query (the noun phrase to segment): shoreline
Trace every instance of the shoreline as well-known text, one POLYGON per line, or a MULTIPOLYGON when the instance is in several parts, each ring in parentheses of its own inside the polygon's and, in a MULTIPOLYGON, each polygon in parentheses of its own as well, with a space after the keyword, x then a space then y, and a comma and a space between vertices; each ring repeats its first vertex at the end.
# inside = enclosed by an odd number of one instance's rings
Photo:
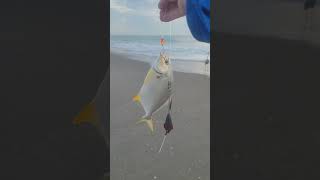
MULTIPOLYGON (((180 72, 190 74, 197 74, 211 78, 210 77, 210 62, 205 68, 204 64, 205 60, 192 60, 176 59, 172 59, 173 70, 176 72, 180 72)), ((155 59, 157 56, 150 57, 150 56, 145 55, 131 54, 122 52, 115 50, 110 50, 110 54, 118 56, 127 59, 135 61, 142 62, 149 64, 152 64, 155 59)))

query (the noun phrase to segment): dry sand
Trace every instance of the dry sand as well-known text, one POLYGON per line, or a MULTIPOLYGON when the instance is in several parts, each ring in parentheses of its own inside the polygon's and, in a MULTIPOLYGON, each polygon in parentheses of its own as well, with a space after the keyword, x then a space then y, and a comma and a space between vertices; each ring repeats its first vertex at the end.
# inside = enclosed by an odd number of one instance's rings
POLYGON ((201 179, 210 180, 210 80, 207 76, 201 75, 178 72, 174 72, 175 84, 174 83, 175 92, 173 102, 173 110, 172 117, 174 128, 167 137, 161 153, 157 153, 161 144, 164 133, 163 125, 167 109, 166 107, 155 114, 156 124, 155 136, 151 135, 146 126, 142 125, 135 125, 136 121, 144 114, 142 107, 130 100, 138 91, 150 66, 146 63, 132 60, 120 55, 111 54, 110 64, 111 68, 110 76, 110 107, 111 125, 110 129, 111 143, 110 161, 111 171, 111 179, 124 180, 122 179, 136 180, 167 179, 178 180, 201 179))

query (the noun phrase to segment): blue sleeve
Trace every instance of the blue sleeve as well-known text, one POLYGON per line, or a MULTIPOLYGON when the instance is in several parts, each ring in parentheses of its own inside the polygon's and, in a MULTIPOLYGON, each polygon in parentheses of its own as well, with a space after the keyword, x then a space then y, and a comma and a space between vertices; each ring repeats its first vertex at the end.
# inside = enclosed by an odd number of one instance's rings
POLYGON ((210 43, 210 0, 186 0, 186 16, 188 25, 193 37, 199 41, 210 43))

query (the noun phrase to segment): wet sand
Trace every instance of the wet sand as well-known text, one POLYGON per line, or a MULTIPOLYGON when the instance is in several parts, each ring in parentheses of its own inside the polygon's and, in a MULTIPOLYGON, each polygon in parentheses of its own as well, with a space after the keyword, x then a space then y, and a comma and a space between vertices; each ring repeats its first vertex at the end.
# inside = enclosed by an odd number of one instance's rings
POLYGON ((135 125, 136 121, 144 114, 142 107, 130 100, 138 91, 149 67, 147 63, 131 60, 121 55, 111 54, 110 65, 111 69, 110 76, 110 110, 111 122, 110 126, 111 146, 110 158, 111 174, 111 179, 137 179, 141 180, 148 179, 173 179, 177 180, 200 179, 210 180, 210 172, 210 80, 207 76, 194 74, 190 74, 179 72, 174 72, 175 84, 174 83, 175 92, 173 103, 173 110, 172 117, 174 128, 167 137, 161 153, 158 152, 164 133, 163 124, 167 110, 166 106, 155 114, 156 126, 155 135, 152 136, 145 125, 135 125))

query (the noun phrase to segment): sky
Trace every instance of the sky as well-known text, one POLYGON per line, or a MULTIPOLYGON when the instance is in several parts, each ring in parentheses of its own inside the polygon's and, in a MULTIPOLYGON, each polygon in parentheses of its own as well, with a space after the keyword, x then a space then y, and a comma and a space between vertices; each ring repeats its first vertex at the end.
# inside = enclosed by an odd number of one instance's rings
MULTIPOLYGON (((159 17, 159 13, 158 4, 159 0, 110 0, 110 29, 111 35, 170 35, 170 23, 165 23, 160 21, 159 17)), ((172 21, 171 25, 171 29, 172 35, 191 35, 187 25, 186 18, 185 17, 172 21)))

